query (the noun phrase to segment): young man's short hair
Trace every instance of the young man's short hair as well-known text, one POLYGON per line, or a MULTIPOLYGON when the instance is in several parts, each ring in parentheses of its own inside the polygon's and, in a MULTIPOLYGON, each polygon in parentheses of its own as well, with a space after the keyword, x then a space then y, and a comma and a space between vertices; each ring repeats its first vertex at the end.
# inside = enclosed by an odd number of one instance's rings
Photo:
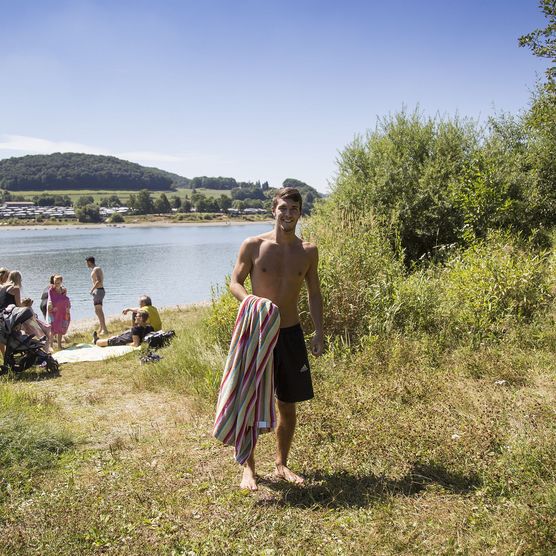
POLYGON ((273 198, 272 203, 272 211, 274 211, 280 199, 288 199, 298 203, 300 212, 302 211, 302 198, 300 192, 296 188, 288 187, 277 190, 273 198))
POLYGON ((86 260, 87 263, 91 263, 94 267, 95 265, 95 257, 91 256, 89 257, 87 257, 86 260))

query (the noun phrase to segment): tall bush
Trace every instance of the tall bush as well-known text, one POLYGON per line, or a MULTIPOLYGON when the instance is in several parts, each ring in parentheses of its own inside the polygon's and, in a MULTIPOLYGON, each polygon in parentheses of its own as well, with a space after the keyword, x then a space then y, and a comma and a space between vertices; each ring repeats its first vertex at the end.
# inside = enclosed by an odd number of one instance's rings
MULTIPOLYGON (((402 266, 383 229, 371 213, 365 215, 350 211, 334 202, 318 203, 312 217, 303 225, 303 237, 318 244, 320 260, 319 271, 325 309, 325 333, 335 335, 342 335, 353 338, 366 334, 384 331, 389 327, 391 319, 390 310, 392 299, 393 285, 403 271, 402 266)), ((304 314, 307 314, 307 303, 304 297, 304 314)))
POLYGON ((410 113, 404 111, 380 120, 375 130, 369 133, 366 138, 356 138, 340 155, 338 176, 333 191, 334 202, 357 214, 365 215, 372 211, 379 220, 392 227, 394 233, 389 240, 399 239, 408 262, 414 261, 437 246, 458 241, 464 222, 462 212, 455 206, 451 193, 451 185, 457 182, 467 169, 480 141, 480 132, 473 122, 467 121, 426 118, 417 111, 410 113))
POLYGON ((554 161, 556 104, 542 91, 534 101, 530 113, 517 117, 499 116, 492 118, 485 129, 476 122, 457 118, 426 117, 417 111, 410 113, 404 110, 379 121, 375 129, 364 137, 358 137, 340 154, 338 175, 333 188, 332 203, 357 215, 365 215, 370 212, 393 232, 387 237, 393 246, 398 242, 409 266, 425 255, 435 254, 440 247, 454 244, 468 246, 478 239, 484 239, 491 230, 507 229, 528 236, 538 233, 539 228, 552 226, 556 223, 555 166, 554 161))

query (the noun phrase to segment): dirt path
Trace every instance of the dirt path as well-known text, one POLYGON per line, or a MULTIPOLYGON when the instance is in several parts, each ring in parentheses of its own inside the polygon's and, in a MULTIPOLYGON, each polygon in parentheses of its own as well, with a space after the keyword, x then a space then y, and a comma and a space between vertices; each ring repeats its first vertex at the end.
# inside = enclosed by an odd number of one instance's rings
POLYGON ((152 391, 141 388, 138 356, 134 353, 119 359, 83 364, 62 365, 60 377, 17 383, 17 388, 55 407, 55 412, 77 439, 75 449, 64 458, 58 467, 37 476, 31 489, 15 492, 0 514, 0 554, 30 554, 43 556, 110 553, 117 554, 171 554, 174 546, 206 534, 210 527, 208 523, 200 531, 198 519, 207 502, 207 491, 213 496, 226 489, 235 497, 238 488, 230 482, 229 474, 236 475, 237 471, 229 450, 216 443, 211 434, 212 417, 206 412, 200 412, 186 395, 166 390, 152 391))
POLYGON ((130 363, 120 364, 116 361, 62 365, 60 377, 35 382, 21 383, 22 389, 51 402, 60 408, 62 418, 79 436, 79 446, 84 449, 105 449, 115 446, 122 447, 131 444, 128 440, 163 430, 167 432, 188 422, 191 416, 190 405, 186 397, 169 391, 159 392, 146 391, 136 388, 129 373, 130 363))

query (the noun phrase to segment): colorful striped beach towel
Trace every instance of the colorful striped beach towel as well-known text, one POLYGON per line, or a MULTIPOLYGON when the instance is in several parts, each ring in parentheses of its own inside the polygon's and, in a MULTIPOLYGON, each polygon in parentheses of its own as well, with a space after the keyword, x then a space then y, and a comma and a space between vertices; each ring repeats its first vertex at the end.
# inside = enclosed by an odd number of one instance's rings
POLYGON ((273 351, 278 338, 280 323, 279 308, 269 300, 251 295, 244 299, 239 308, 219 392, 213 435, 225 444, 235 446, 235 460, 242 465, 254 449, 259 434, 274 429, 276 422, 274 403, 273 351))

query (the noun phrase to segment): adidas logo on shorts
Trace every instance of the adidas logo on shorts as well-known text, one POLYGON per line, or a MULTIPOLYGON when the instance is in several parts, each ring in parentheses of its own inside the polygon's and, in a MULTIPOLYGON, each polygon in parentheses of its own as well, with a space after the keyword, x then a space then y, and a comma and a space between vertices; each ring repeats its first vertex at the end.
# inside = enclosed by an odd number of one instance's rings
POLYGON ((301 368, 299 372, 305 372, 309 370, 308 366, 305 363, 302 368, 301 368))

